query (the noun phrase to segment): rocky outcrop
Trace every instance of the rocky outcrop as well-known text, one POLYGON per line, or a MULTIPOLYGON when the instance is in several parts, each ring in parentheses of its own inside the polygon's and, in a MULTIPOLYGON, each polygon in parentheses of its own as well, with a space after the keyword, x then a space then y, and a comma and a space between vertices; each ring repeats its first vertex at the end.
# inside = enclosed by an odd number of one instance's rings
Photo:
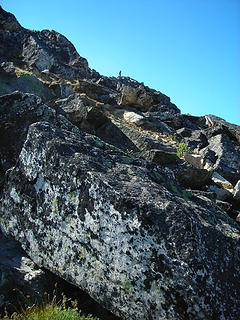
POLYGON ((208 200, 197 198, 185 193, 185 198, 178 195, 179 188, 172 179, 172 192, 167 184, 165 172, 150 170, 142 162, 119 151, 104 143, 97 138, 86 134, 76 134, 59 129, 46 122, 31 125, 26 141, 19 157, 18 163, 9 175, 8 182, 4 188, 2 206, 2 225, 5 230, 19 240, 26 251, 36 263, 49 269, 88 292, 106 307, 124 318, 139 319, 170 319, 210 319, 214 318, 236 319, 239 311, 239 279, 240 263, 237 253, 239 249, 239 226, 208 200), (152 178, 153 172, 160 176, 159 183, 153 182, 152 178), (224 283, 221 279, 225 275, 224 283))
POLYGON ((12 61, 18 65, 24 64, 31 68, 36 68, 40 73, 46 69, 53 73, 60 74, 64 77, 70 78, 85 77, 90 74, 88 66, 87 60, 79 56, 74 46, 62 35, 54 31, 44 30, 40 32, 38 31, 27 30, 21 27, 13 15, 4 11, 0 6, 0 23, 1 27, 0 32, 0 38, 2 45, 0 47, 1 59, 6 61, 12 61))
MULTIPOLYGON (((240 158, 239 127, 214 116, 198 117, 182 114, 166 95, 128 77, 106 77, 89 68, 86 59, 79 56, 74 47, 65 37, 54 31, 31 31, 20 26, 15 17, 0 7, 0 222, 2 230, 17 239, 30 257, 38 266, 47 268, 64 279, 87 292, 109 310, 125 319, 174 319, 178 320, 213 319, 234 320, 239 318, 239 255, 240 221, 239 204, 240 158)), ((16 268, 16 278, 20 272, 16 268)))
POLYGON ((235 138, 240 145, 240 129, 238 125, 232 124, 219 117, 212 115, 206 115, 205 118, 210 128, 214 128, 217 126, 221 127, 223 131, 224 130, 226 131, 229 136, 235 138))

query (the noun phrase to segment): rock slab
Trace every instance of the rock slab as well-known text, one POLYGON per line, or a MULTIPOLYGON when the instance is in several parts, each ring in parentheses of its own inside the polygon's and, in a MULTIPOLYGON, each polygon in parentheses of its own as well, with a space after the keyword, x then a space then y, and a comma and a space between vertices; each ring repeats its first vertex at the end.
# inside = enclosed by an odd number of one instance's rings
POLYGON ((164 181, 167 177, 167 171, 156 171, 154 166, 150 169, 144 162, 128 155, 90 135, 70 132, 56 127, 46 122, 31 125, 17 164, 11 171, 5 184, 1 208, 1 225, 4 230, 19 240, 28 254, 39 266, 43 266, 86 291, 109 310, 125 319, 141 320, 148 319, 238 319, 240 312, 240 291, 239 274, 240 270, 239 245, 240 230, 239 225, 226 215, 210 200, 206 200, 185 193, 185 197, 181 197, 178 192, 179 188, 171 181, 172 188, 167 187, 164 181))

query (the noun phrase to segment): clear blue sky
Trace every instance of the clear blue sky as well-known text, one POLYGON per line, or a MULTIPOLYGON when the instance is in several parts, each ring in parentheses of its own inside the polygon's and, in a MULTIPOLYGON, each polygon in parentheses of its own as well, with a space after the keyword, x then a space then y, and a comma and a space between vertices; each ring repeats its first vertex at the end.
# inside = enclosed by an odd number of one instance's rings
POLYGON ((2 7, 15 15, 23 27, 36 30, 53 29, 65 35, 75 46, 80 55, 87 58, 90 67, 107 76, 117 76, 121 69, 123 75, 129 76, 169 96, 174 103, 185 113, 196 115, 215 114, 230 122, 240 125, 240 0, 93 0, 70 0, 66 1, 44 0, 38 1, 0 0, 2 7))

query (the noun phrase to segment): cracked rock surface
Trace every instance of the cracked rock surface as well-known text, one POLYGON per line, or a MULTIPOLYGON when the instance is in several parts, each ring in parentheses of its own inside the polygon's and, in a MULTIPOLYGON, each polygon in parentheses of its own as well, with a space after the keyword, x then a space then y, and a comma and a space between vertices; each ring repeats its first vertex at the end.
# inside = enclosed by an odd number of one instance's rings
POLYGON ((239 279, 240 264, 239 257, 239 226, 208 199, 190 195, 184 199, 176 193, 177 185, 169 190, 164 178, 164 172, 156 172, 159 176, 163 176, 162 182, 154 182, 150 171, 144 162, 131 157, 103 142, 96 137, 86 134, 77 134, 55 127, 48 122, 31 124, 26 141, 20 154, 18 163, 10 173, 4 190, 1 210, 4 214, 1 219, 4 230, 15 237, 34 261, 88 292, 95 299, 114 313, 124 318, 139 319, 235 319, 239 313, 240 292, 239 279))

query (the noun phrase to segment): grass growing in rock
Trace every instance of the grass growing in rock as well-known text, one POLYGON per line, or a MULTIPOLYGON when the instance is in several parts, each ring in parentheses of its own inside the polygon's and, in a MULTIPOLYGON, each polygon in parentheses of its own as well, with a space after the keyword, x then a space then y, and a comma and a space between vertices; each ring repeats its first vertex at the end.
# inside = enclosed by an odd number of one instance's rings
POLYGON ((187 143, 183 142, 179 143, 177 151, 177 155, 179 158, 183 157, 184 152, 186 152, 190 153, 190 151, 188 147, 187 148, 187 143))
POLYGON ((0 320, 11 320, 9 319, 16 320, 99 320, 91 315, 81 315, 80 311, 77 306, 77 302, 73 301, 67 300, 64 295, 61 303, 57 303, 55 296, 50 302, 46 302, 40 305, 35 305, 28 307, 20 312, 14 312, 10 317, 7 312, 6 312, 4 317, 0 320), (69 302, 71 302, 71 306, 68 306, 69 302))

